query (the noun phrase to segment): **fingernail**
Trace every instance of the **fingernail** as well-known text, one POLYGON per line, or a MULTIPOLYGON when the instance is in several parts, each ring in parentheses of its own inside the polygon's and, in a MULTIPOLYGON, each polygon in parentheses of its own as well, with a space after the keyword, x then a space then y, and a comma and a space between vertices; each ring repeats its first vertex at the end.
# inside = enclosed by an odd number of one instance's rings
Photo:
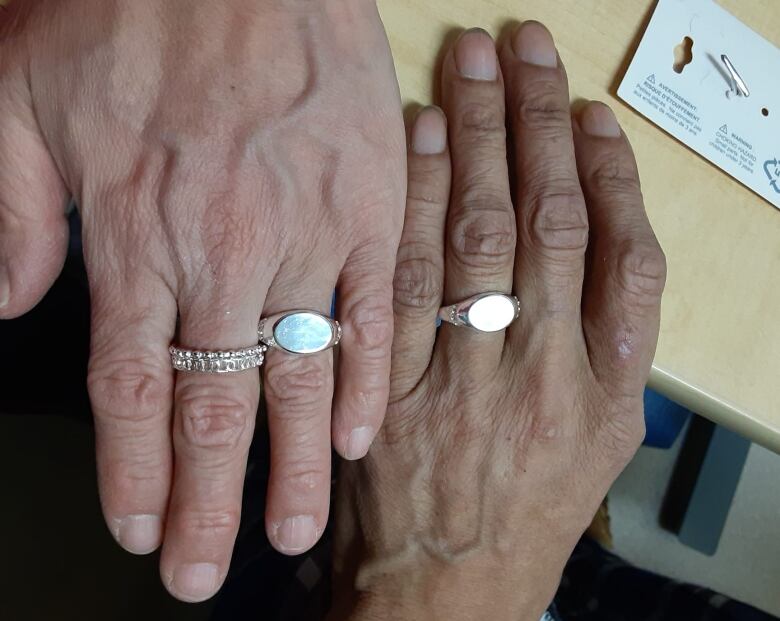
POLYGON ((412 132, 412 150, 419 155, 430 155, 443 153, 446 147, 447 135, 446 119, 440 109, 430 106, 420 111, 415 120, 412 132))
POLYGON ((527 63, 539 66, 554 68, 558 66, 557 51, 552 37, 548 30, 541 24, 537 22, 530 21, 522 24, 516 32, 513 38, 513 48, 519 59, 527 63))
POLYGON ((309 515, 302 515, 285 519, 276 531, 276 537, 277 543, 283 552, 290 553, 298 553, 309 549, 316 541, 318 536, 314 517, 309 515))
POLYGON ((159 516, 153 515, 130 515, 116 521, 115 536, 122 547, 129 552, 138 555, 146 555, 156 550, 162 542, 162 522, 159 516))
POLYGON ((373 441, 375 435, 372 428, 367 426, 354 429, 349 435, 346 448, 345 455, 346 459, 351 460, 358 460, 363 458, 368 452, 373 441))
POLYGON ((621 129, 613 111, 606 105, 598 102, 588 104, 582 111, 579 116, 580 127, 586 133, 595 137, 616 138, 621 136, 621 129))
POLYGON ((7 268, 4 266, 0 265, 0 310, 9 304, 10 298, 10 280, 7 268))
POLYGON ((188 601, 195 602, 203 601, 213 596, 218 588, 219 569, 216 565, 210 563, 182 564, 174 570, 171 589, 177 596, 188 601))
POLYGON ((457 69, 462 76, 476 80, 493 81, 497 79, 497 59, 495 45, 489 34, 481 29, 473 29, 467 31, 460 36, 455 48, 455 61, 457 69))

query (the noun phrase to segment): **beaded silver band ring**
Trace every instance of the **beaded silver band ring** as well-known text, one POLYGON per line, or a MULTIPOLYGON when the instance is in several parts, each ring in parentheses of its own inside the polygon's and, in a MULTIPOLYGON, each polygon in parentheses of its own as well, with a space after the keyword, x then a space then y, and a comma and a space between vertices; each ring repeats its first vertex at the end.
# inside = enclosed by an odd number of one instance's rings
POLYGON ((185 372, 210 373, 216 373, 220 374, 241 372, 262 366, 267 349, 266 345, 258 345, 247 348, 227 351, 206 351, 188 350, 172 346, 169 349, 172 365, 175 370, 185 372))

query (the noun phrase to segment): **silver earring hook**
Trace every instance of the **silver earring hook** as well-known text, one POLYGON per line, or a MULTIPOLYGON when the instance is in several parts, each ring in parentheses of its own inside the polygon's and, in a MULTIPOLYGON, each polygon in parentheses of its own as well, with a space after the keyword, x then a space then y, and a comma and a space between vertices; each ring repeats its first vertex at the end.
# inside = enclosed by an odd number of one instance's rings
POLYGON ((732 79, 732 93, 746 97, 746 98, 750 96, 750 92, 745 82, 739 74, 733 64, 729 59, 727 55, 723 54, 721 58, 732 79))

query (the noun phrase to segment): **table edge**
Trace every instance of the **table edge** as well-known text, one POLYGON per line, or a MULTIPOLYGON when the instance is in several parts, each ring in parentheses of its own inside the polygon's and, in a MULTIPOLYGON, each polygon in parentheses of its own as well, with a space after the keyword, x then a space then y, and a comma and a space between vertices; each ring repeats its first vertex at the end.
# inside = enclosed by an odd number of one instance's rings
POLYGON ((757 419, 749 413, 676 375, 672 372, 654 365, 648 385, 652 389, 658 392, 695 413, 715 423, 738 433, 758 444, 780 455, 780 429, 775 428, 757 419))

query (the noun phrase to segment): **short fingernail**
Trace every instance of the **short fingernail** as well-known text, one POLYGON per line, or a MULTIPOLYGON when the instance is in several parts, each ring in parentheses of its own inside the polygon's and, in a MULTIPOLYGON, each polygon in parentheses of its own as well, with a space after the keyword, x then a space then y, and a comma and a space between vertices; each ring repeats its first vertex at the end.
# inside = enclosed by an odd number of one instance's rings
POLYGON ((370 427, 360 427, 355 429, 349 434, 345 454, 346 459, 351 460, 358 460, 363 458, 367 454, 374 439, 374 430, 370 427))
POLYGON ((174 570, 171 588, 175 595, 190 602, 200 602, 212 597, 216 592, 218 587, 219 569, 215 564, 207 563, 190 564, 180 565, 174 570))
POLYGON ((7 268, 0 264, 0 310, 9 304, 10 298, 10 279, 7 268))
POLYGON ((159 516, 153 515, 130 515, 116 521, 115 536, 122 547, 129 552, 140 555, 146 555, 156 550, 162 542, 162 522, 159 516))
POLYGON ((613 112, 607 105, 597 102, 588 105, 582 110, 579 116, 579 121, 581 129, 586 133, 595 137, 616 138, 621 136, 621 128, 613 112))
POLYGON ((497 80, 497 59, 495 45, 489 34, 481 29, 473 29, 467 31, 460 36, 455 48, 455 61, 458 72, 463 76, 471 79, 489 81, 497 80))
POLYGON ((276 532, 276 536, 277 544, 283 552, 290 553, 297 553, 305 551, 312 547, 316 542, 318 535, 314 517, 309 515, 301 515, 285 519, 278 528, 276 532))
POLYGON ((423 109, 417 116, 415 120, 412 132, 412 150, 419 155, 430 155, 443 153, 446 147, 447 137, 447 130, 445 117, 441 110, 434 106, 430 106, 423 109))
POLYGON ((558 61, 556 48, 551 34, 541 23, 530 21, 522 24, 516 32, 513 38, 513 48, 518 58, 526 63, 546 67, 558 67, 558 61))

